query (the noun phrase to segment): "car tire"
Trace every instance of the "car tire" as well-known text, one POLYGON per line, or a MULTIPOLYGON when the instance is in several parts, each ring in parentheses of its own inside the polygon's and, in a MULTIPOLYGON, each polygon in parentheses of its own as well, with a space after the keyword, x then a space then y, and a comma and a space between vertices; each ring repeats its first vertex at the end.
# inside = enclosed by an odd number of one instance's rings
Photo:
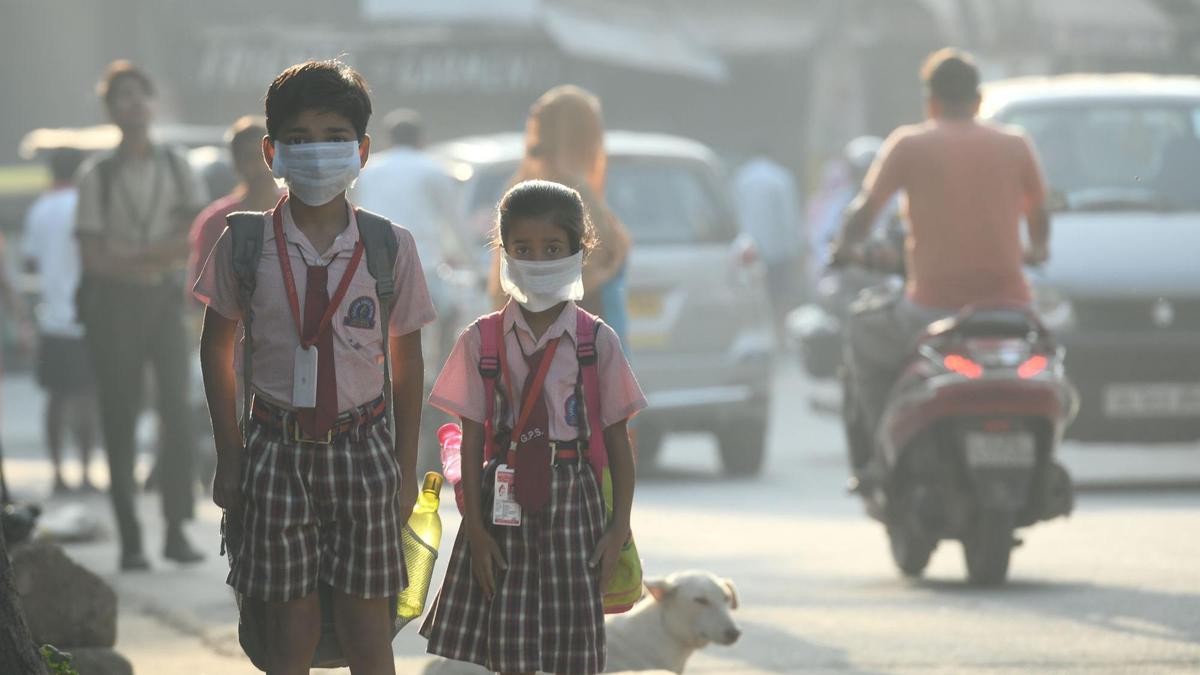
POLYGON ((645 423, 639 420, 634 430, 637 458, 637 464, 639 468, 652 468, 657 464, 666 435, 664 428, 653 423, 645 423))
POLYGON ((716 432, 716 434, 725 475, 739 477, 753 476, 760 473, 765 457, 767 418, 753 418, 734 422, 716 432))

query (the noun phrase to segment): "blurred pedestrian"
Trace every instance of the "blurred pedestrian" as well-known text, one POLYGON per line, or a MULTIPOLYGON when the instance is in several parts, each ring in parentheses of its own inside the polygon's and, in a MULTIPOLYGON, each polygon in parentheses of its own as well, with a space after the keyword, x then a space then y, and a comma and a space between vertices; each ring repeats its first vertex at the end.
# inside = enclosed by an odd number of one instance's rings
POLYGON ((98 426, 95 382, 82 327, 76 317, 75 297, 81 274, 75 225, 78 193, 73 180, 85 156, 78 148, 63 147, 50 150, 48 162, 53 182, 51 189, 36 200, 26 215, 21 248, 27 271, 39 277, 40 298, 36 310, 38 334, 37 380, 48 394, 44 422, 45 440, 54 470, 54 490, 56 494, 70 491, 62 473, 62 451, 65 431, 69 426, 78 444, 81 473, 80 489, 90 492, 96 491, 89 478, 90 460, 98 426))
POLYGON ((738 216, 742 230, 751 236, 765 265, 767 288, 772 305, 776 329, 782 341, 783 317, 798 304, 802 247, 801 232, 801 212, 794 178, 791 172, 772 158, 764 149, 742 165, 735 174, 733 181, 738 216))
MULTIPOLYGON (((14 287, 9 272, 7 246, 5 238, 0 233, 0 332, 7 338, 15 339, 16 345, 22 352, 32 352, 34 340, 34 329, 29 319, 27 310, 21 296, 14 287)), ((0 443, 0 507, 10 503, 10 495, 4 477, 2 443, 0 443)), ((0 380, 3 376, 4 350, 0 348, 0 380)))
MULTIPOLYGON (((625 275, 632 242, 628 229, 609 209, 605 200, 607 157, 604 146, 604 127, 600 102, 595 96, 579 87, 565 85, 549 90, 533 104, 527 120, 525 155, 513 181, 548 180, 571 187, 580 193, 594 225, 598 242, 585 263, 583 277, 585 293, 580 306, 605 320, 627 344, 628 313, 625 275)), ((500 257, 494 256, 489 288, 495 306, 500 307, 506 300, 500 286, 500 257)))
MULTIPOLYGON (((841 155, 831 158, 826 164, 820 184, 812 195, 806 212, 806 227, 807 275, 810 288, 814 288, 826 271, 831 247, 839 234, 845 211, 858 194, 863 181, 883 142, 882 138, 871 136, 859 136, 848 142, 841 155)), ((883 221, 894 215, 897 200, 893 200, 876 220, 883 221)))
MULTIPOLYGON (((389 149, 373 154, 350 194, 351 200, 360 207, 379 214, 408 230, 414 237, 432 299, 439 315, 437 343, 447 349, 453 336, 459 327, 450 325, 457 318, 452 308, 452 297, 439 272, 439 268, 453 259, 461 258, 464 253, 458 232, 463 222, 458 184, 436 160, 423 151, 424 131, 420 115, 413 110, 399 109, 388 114, 384 120, 392 144, 389 149)), ((446 352, 430 355, 440 363, 446 352)))
POLYGON ((218 459, 212 499, 225 510, 226 524, 243 536, 227 539, 232 568, 226 582, 245 598, 264 605, 267 672, 307 672, 322 634, 322 610, 318 584, 331 588, 334 631, 352 673, 394 673, 390 600, 407 586, 401 536, 417 499, 417 443, 423 396, 421 328, 435 319, 414 240, 409 231, 351 205, 345 196, 371 153, 366 129, 372 109, 366 83, 358 73, 340 61, 311 61, 285 69, 270 85, 265 102, 268 134, 261 148, 275 175, 285 180, 289 190, 272 210, 250 216, 249 229, 227 228, 218 241, 195 287, 196 297, 206 303, 201 358, 218 459), (239 323, 253 339, 244 357, 254 396, 238 430, 232 349, 239 323), (378 294, 374 261, 389 250, 394 252, 390 300, 378 294), (241 232, 254 232, 262 225, 257 261, 234 254, 241 232), (238 280, 251 273, 260 280, 251 294, 238 280), (391 363, 391 392, 385 392, 385 363, 391 363))
POLYGON ((265 122, 261 117, 243 116, 232 125, 227 134, 232 163, 239 182, 230 193, 209 204, 193 222, 189 233, 190 251, 188 262, 188 290, 195 284, 214 245, 226 226, 226 216, 237 211, 266 211, 274 206, 281 194, 269 167, 264 162, 261 148, 263 139, 267 133, 265 122))
POLYGON ((97 378, 103 434, 111 478, 110 490, 121 540, 121 570, 148 570, 135 503, 136 425, 143 399, 143 371, 148 363, 153 371, 162 438, 157 468, 166 529, 163 557, 181 563, 195 563, 204 557, 187 540, 183 526, 194 514, 193 450, 195 441, 188 401, 189 361, 182 290, 189 248, 188 227, 207 200, 205 188, 179 151, 151 142, 150 134, 156 90, 148 74, 127 61, 116 61, 109 68, 97 90, 111 120, 122 131, 119 147, 86 164, 80 177, 77 228, 83 263, 83 279, 78 296, 78 309, 97 378))

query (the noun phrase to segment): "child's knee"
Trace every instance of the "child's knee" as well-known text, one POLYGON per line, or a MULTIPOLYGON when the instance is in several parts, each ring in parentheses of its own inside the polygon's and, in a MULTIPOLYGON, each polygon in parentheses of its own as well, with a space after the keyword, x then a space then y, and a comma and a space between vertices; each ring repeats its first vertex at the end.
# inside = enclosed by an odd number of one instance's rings
POLYGON ((267 643, 271 661, 276 664, 310 663, 320 637, 321 625, 321 617, 319 601, 315 594, 303 599, 284 603, 269 603, 266 612, 267 643))
POLYGON ((389 598, 378 598, 368 599, 336 592, 335 591, 333 608, 334 620, 339 632, 354 641, 369 641, 381 637, 390 643, 391 635, 391 625, 390 616, 391 606, 389 598))

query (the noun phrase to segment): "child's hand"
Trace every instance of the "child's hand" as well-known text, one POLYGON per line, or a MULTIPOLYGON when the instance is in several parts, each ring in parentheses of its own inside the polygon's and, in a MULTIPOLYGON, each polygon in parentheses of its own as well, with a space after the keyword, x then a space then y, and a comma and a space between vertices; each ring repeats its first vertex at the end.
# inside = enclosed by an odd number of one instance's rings
POLYGON ((508 566, 503 557, 501 549, 492 536, 482 527, 469 529, 468 536, 470 547, 472 566, 472 571, 485 594, 489 599, 493 597, 495 592, 495 569, 507 570, 508 566))
POLYGON ((608 585, 611 580, 622 549, 630 534, 630 529, 627 525, 623 527, 613 524, 604 532, 598 543, 595 551, 589 562, 589 566, 593 568, 600 567, 600 588, 602 592, 608 585))
POLYGON ((212 492, 213 500, 216 505, 227 511, 237 511, 242 501, 240 461, 241 453, 239 452, 226 459, 222 459, 221 453, 218 453, 218 457, 212 492))

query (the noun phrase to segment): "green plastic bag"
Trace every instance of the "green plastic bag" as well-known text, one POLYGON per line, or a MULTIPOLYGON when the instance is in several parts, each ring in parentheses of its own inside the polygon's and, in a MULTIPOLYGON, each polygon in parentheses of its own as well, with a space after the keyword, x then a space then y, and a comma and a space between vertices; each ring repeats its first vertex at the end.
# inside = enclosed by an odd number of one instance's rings
MULTIPOLYGON (((603 600, 605 614, 617 614, 627 612, 643 597, 644 589, 642 565, 633 536, 631 533, 623 546, 612 578, 604 591, 603 600)), ((611 522, 613 510, 613 488, 610 468, 603 468, 602 489, 606 521, 611 522)))

